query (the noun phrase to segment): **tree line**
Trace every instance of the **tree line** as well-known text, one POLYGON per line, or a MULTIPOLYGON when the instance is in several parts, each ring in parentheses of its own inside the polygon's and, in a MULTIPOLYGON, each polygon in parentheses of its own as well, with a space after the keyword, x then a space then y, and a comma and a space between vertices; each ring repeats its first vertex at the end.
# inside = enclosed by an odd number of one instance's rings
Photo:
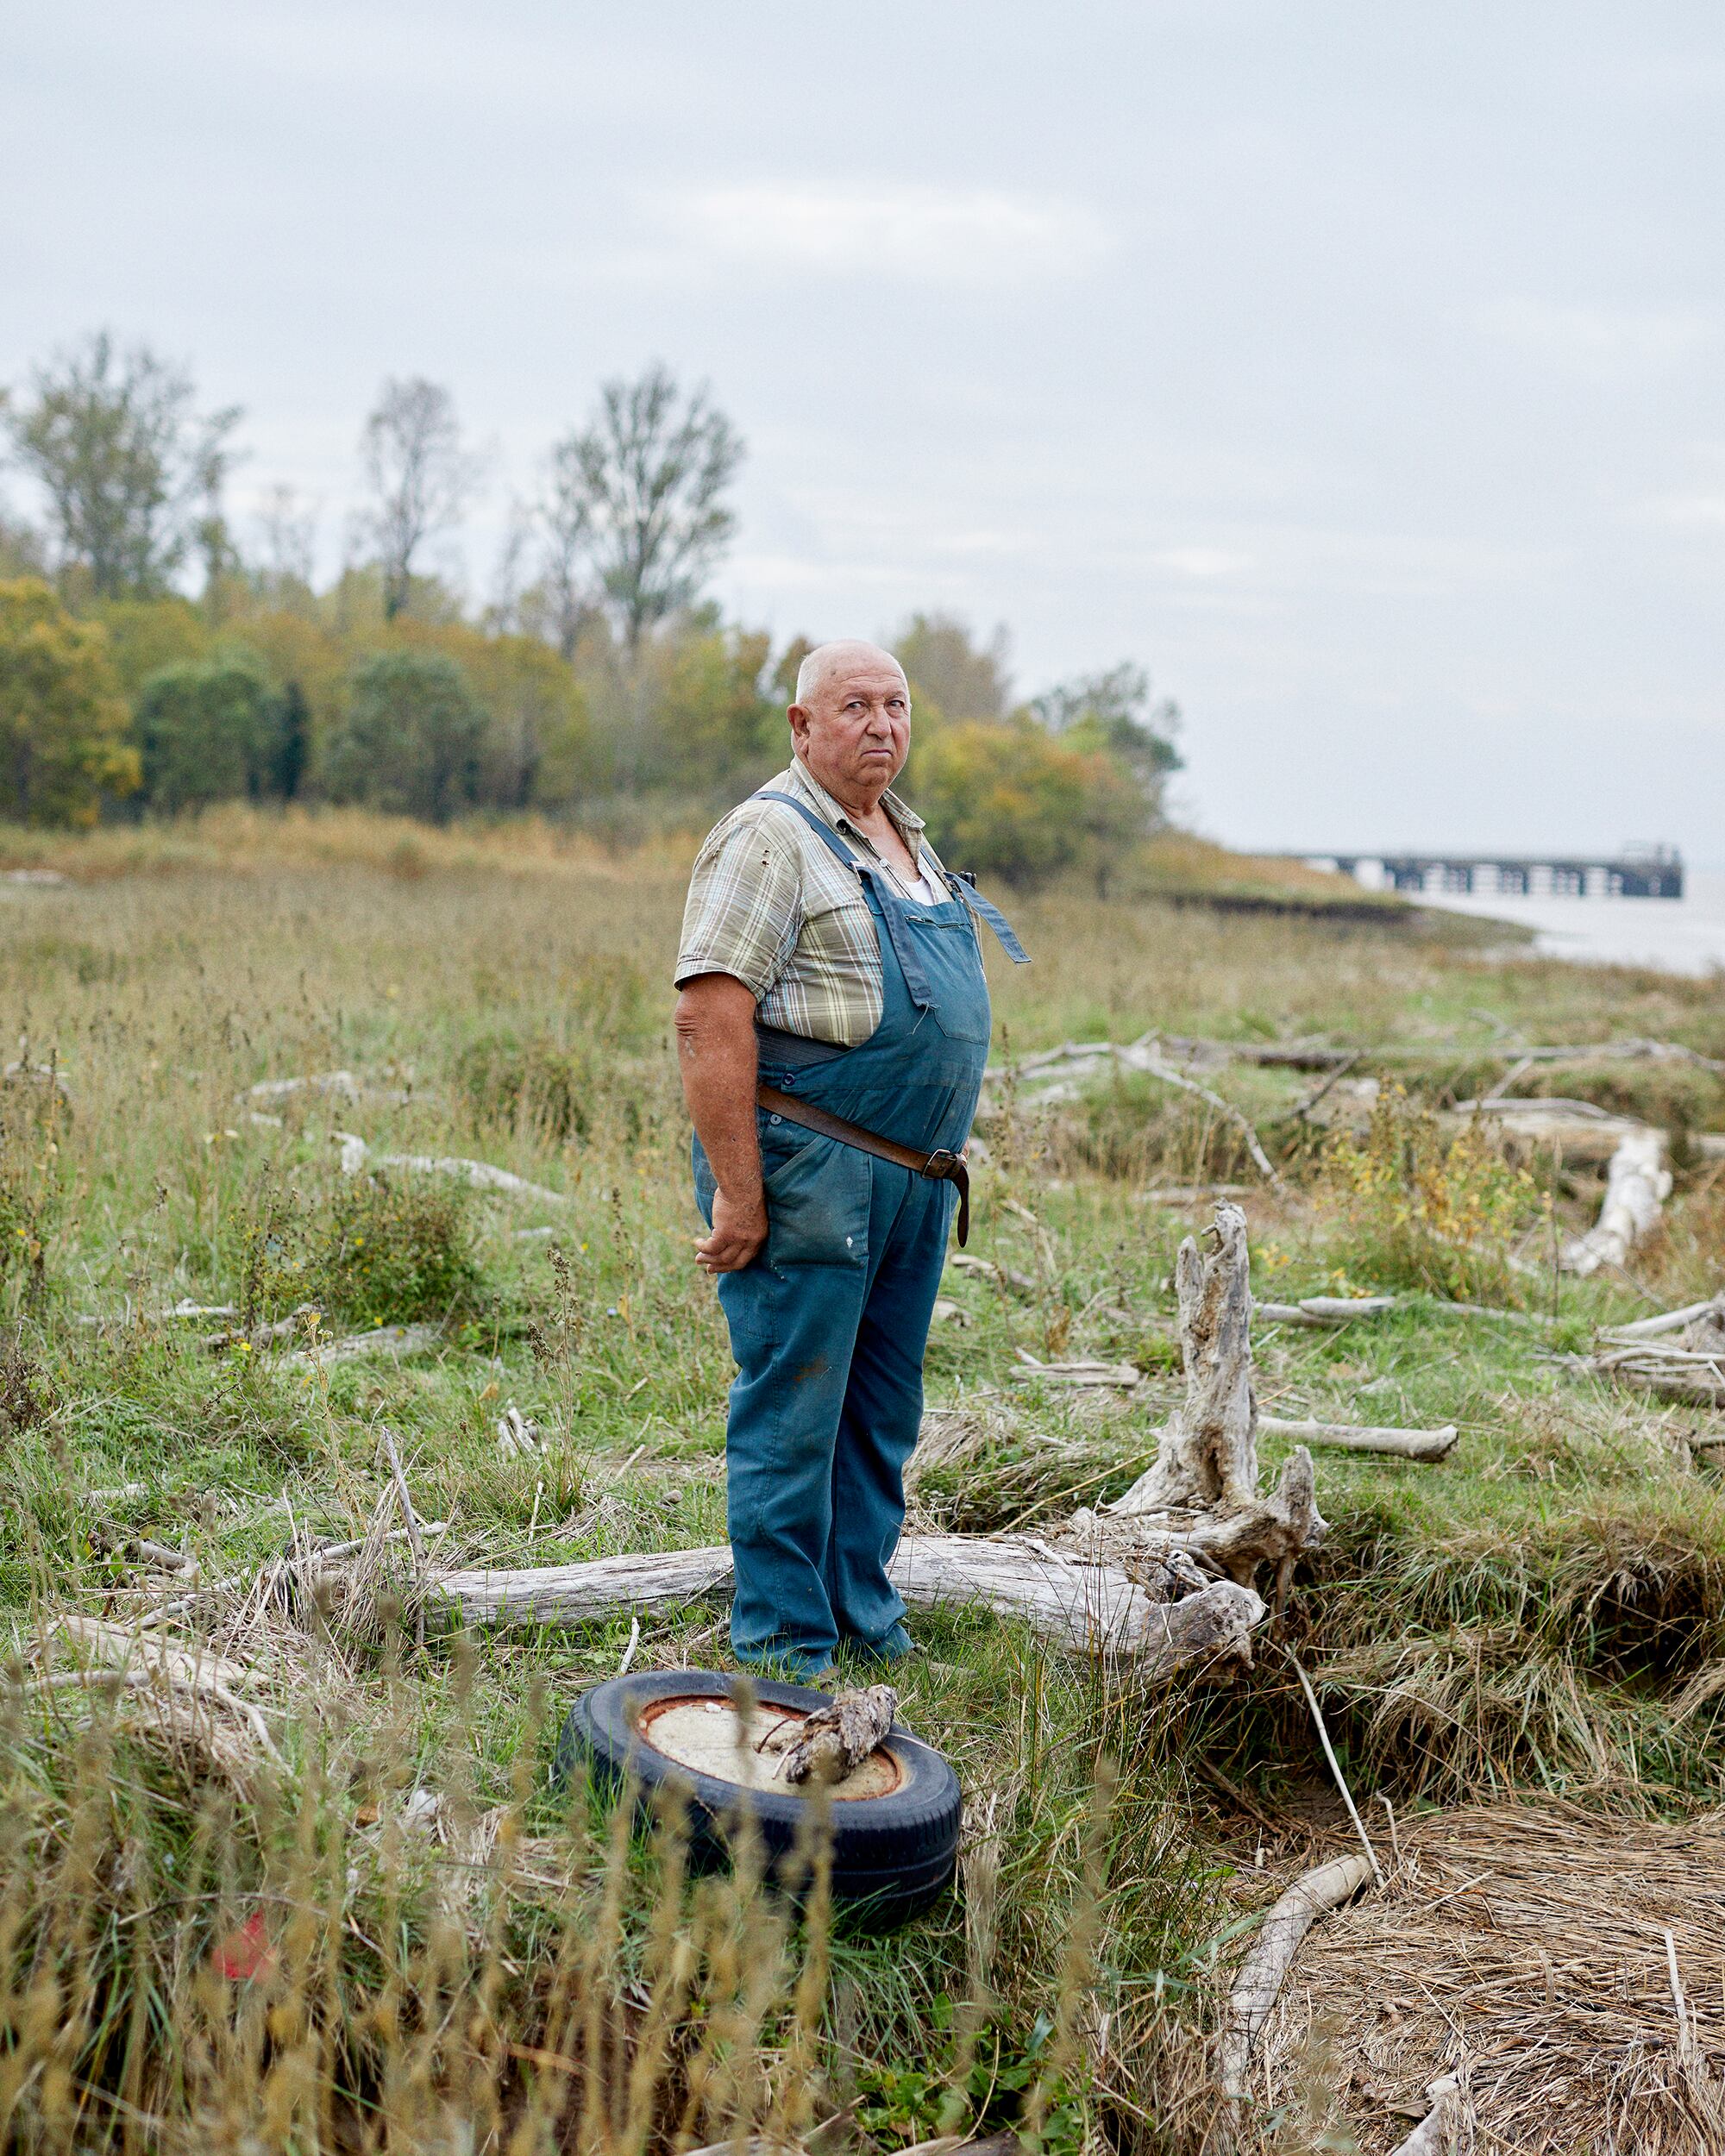
MULTIPOLYGON (((387 380, 359 432, 358 488, 342 568, 319 585, 313 512, 287 488, 275 488, 244 538, 227 511, 241 412, 204 410, 186 371, 101 333, 47 361, 0 401, 0 428, 35 513, 0 505, 0 818, 48 825, 192 812, 218 801, 355 803, 442 823, 469 813, 536 811, 621 840, 699 822, 773 772, 787 752, 783 714, 807 640, 784 644, 724 617, 706 588, 736 528, 729 498, 744 443, 705 388, 685 388, 662 366, 603 385, 587 421, 547 449, 535 498, 516 505, 487 599, 468 604, 441 562, 482 477, 447 388, 420 378, 387 380)), ((954 861, 1026 883, 1078 865, 1106 877, 1160 821, 1179 714, 1130 662, 1069 682, 1026 704, 1013 699, 1003 633, 985 643, 949 615, 920 613, 889 637, 912 682, 916 739, 907 786, 954 861)))

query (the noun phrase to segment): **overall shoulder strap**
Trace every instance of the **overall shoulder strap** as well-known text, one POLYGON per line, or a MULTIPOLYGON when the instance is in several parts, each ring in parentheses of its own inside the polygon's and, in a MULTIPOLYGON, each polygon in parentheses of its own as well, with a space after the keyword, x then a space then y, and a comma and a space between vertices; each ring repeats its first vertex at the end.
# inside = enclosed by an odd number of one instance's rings
POLYGON ((840 859, 851 868, 871 895, 879 920, 884 924, 912 1003, 920 1012, 930 1007, 932 999, 926 975, 913 946, 906 919, 904 906, 892 888, 889 881, 875 865, 853 855, 829 826, 802 803, 772 789, 762 789, 751 799, 778 802, 794 809, 840 859))
POLYGON ((756 800, 770 801, 790 807, 799 814, 840 860, 854 868, 861 869, 862 864, 826 823, 805 805, 789 795, 769 788, 762 788, 750 798, 756 800))
POLYGON ((946 880, 954 896, 961 899, 978 918, 987 923, 1014 964, 1030 963, 1029 955, 1000 911, 975 891, 963 875, 947 870, 946 880))

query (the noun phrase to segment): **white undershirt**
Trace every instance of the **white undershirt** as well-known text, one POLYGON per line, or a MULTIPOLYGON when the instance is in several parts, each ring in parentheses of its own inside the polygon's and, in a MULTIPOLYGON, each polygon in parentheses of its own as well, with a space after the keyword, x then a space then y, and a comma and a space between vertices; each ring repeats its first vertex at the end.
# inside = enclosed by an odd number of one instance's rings
MULTIPOLYGON (((888 862, 876 849, 875 857, 888 867, 894 881, 909 899, 928 905, 944 903, 946 896, 932 871, 924 870, 921 849, 918 847, 915 856, 918 874, 910 877, 888 862)), ((852 828, 849 834, 854 845, 856 835, 852 828)))

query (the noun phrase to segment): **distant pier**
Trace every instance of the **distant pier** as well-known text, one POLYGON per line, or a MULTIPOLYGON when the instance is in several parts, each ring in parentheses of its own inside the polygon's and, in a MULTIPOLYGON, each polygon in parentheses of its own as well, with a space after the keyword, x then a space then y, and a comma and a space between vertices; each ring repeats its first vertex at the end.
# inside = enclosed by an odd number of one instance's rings
POLYGON ((1331 868, 1364 883, 1369 869, 1376 868, 1380 885, 1404 893, 1541 894, 1581 897, 1591 895, 1679 899, 1684 896, 1684 870, 1681 856, 1674 847, 1626 847, 1619 856, 1484 854, 1435 852, 1308 852, 1281 856, 1331 868))

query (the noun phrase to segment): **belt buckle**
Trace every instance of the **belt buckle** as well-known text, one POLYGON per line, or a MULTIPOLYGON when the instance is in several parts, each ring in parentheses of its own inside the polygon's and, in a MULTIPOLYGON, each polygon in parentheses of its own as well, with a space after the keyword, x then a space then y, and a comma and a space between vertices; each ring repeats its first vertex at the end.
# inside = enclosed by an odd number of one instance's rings
POLYGON ((929 1155, 921 1172, 926 1177, 936 1180, 950 1180, 960 1164, 957 1154, 948 1149, 938 1149, 929 1155))

